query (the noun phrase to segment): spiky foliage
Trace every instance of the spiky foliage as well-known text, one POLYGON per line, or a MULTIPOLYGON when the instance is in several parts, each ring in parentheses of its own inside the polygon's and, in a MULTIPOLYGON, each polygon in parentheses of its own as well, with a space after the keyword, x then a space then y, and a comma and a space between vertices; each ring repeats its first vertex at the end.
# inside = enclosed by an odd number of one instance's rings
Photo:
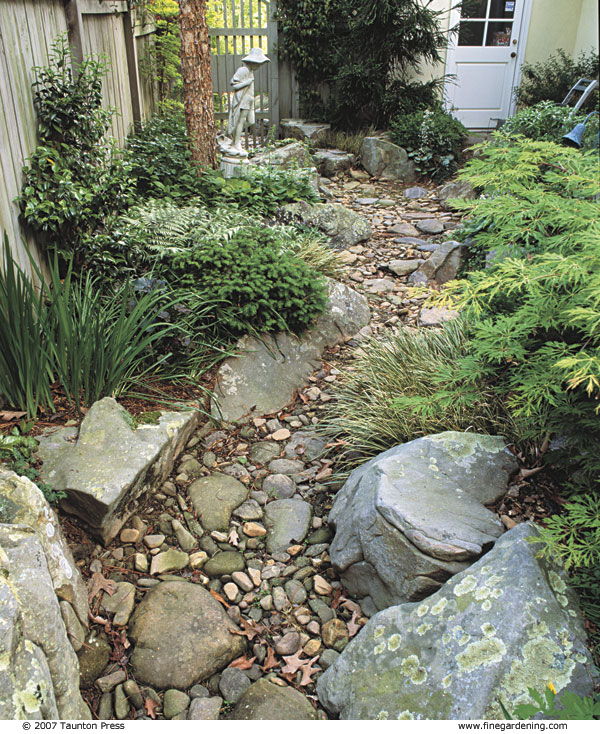
POLYGON ((272 228, 278 237, 282 251, 302 260, 315 271, 328 277, 335 278, 341 277, 345 272, 345 267, 338 252, 333 250, 325 244, 325 238, 319 231, 311 229, 305 229, 293 226, 277 226, 272 228))
POLYGON ((435 397, 445 386, 431 378, 449 364, 453 364, 466 353, 465 327, 461 321, 454 321, 437 330, 423 330, 403 329, 390 338, 380 341, 374 337, 364 342, 351 370, 344 372, 333 392, 334 399, 329 405, 325 421, 325 430, 329 434, 348 443, 343 462, 349 467, 403 442, 425 435, 447 430, 489 430, 491 426, 500 422, 493 403, 483 391, 469 405, 456 400, 454 396, 435 397))

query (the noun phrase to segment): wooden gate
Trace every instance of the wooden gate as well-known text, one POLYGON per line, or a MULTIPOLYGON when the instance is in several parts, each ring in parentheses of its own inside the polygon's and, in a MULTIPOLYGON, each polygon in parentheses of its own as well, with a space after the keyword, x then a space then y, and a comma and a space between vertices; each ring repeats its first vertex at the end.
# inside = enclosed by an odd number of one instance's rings
POLYGON ((275 125, 275 135, 279 127, 279 66, 277 54, 277 23, 275 19, 276 2, 267 0, 208 0, 207 15, 212 54, 211 64, 217 131, 224 130, 227 122, 231 89, 230 81, 245 55, 254 47, 260 47, 270 59, 270 63, 264 65, 255 72, 255 100, 256 122, 252 135, 246 137, 246 146, 263 145, 270 128, 275 125))

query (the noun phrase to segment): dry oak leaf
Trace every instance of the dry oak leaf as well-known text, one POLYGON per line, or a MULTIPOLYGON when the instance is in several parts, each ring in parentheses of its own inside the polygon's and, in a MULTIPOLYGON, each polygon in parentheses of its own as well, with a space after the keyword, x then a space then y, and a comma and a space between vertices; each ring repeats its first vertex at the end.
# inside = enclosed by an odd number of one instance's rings
POLYGON ((241 655, 243 656, 237 658, 230 663, 228 667, 233 667, 242 670, 246 670, 251 668, 253 664, 256 659, 256 656, 248 659, 245 655, 241 655))
POLYGON ((261 668, 265 672, 280 665, 280 662, 275 655, 273 648, 269 645, 267 657, 261 668))
POLYGON ((302 649, 293 655, 282 657, 286 664, 281 671, 282 674, 289 674, 294 675, 307 661, 307 659, 300 659, 303 653, 302 649))
POLYGON ((106 591, 111 597, 116 590, 116 584, 113 580, 107 579, 99 572, 93 572, 89 585, 88 598, 89 602, 92 602, 95 597, 102 591, 106 591))
POLYGON ((239 536, 234 527, 232 529, 229 534, 228 539, 228 543, 236 548, 239 544, 239 536))
POLYGON ((299 668, 302 672, 302 678, 299 685, 302 686, 306 686, 312 683, 312 677, 316 672, 320 672, 322 670, 318 667, 314 668, 312 667, 313 663, 317 661, 320 656, 318 655, 311 659, 299 668))
POLYGON ((247 637, 248 640, 251 641, 258 635, 262 628, 260 630, 249 623, 243 618, 240 618, 240 623, 243 628, 242 630, 230 630, 232 634, 236 634, 238 635, 247 637))
POLYGON ((224 598, 215 591, 213 589, 209 589, 209 592, 213 597, 227 608, 230 608, 230 606, 224 599, 224 598))
POLYGON ((159 705, 154 699, 150 698, 145 698, 145 708, 148 714, 152 720, 156 718, 155 710, 159 705))
POLYGON ((358 615, 357 611, 355 610, 352 615, 351 619, 347 623, 347 628, 349 633, 349 637, 353 637, 361 628, 363 624, 357 623, 357 619, 358 615))

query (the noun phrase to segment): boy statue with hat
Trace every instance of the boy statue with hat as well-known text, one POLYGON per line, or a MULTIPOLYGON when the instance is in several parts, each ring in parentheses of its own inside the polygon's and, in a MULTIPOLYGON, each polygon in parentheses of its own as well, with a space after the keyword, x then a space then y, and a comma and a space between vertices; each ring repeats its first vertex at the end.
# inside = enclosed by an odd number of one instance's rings
POLYGON ((235 73, 230 83, 234 92, 230 105, 227 133, 231 138, 231 144, 227 146, 227 152, 242 156, 248 155, 240 146, 241 137, 245 127, 255 124, 254 99, 254 71, 263 64, 270 61, 261 48, 254 48, 242 60, 243 65, 235 73))

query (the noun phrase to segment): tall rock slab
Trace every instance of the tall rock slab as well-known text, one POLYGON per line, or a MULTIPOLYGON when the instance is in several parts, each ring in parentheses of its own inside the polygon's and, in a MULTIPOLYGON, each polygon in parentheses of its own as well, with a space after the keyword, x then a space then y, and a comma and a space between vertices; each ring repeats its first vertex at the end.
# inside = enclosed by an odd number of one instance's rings
POLYGON ((354 471, 336 496, 329 519, 336 532, 330 548, 331 563, 341 575, 345 586, 355 596, 363 598, 363 610, 370 612, 403 602, 420 599, 436 591, 451 576, 463 570, 493 544, 504 530, 496 515, 485 507, 503 494, 510 476, 518 468, 515 459, 506 448, 503 438, 471 433, 446 432, 417 439, 383 452, 354 471))
POLYGON ((192 411, 184 413, 164 412, 156 425, 134 425, 132 417, 112 398, 104 398, 92 405, 78 429, 61 429, 41 439, 39 453, 43 461, 42 478, 57 491, 65 491, 68 497, 63 503, 64 509, 80 517, 87 525, 92 533, 107 543, 115 537, 129 517, 135 512, 140 496, 164 483, 171 471, 174 462, 198 424, 199 413, 192 411))
POLYGON ((345 719, 503 719, 501 702, 510 713, 518 703, 529 702, 528 687, 543 692, 550 681, 559 693, 566 690, 589 696, 593 689, 594 667, 585 643, 585 631, 576 598, 567 587, 565 572, 536 557, 539 547, 527 541, 536 536, 535 526, 523 523, 505 534, 483 558, 447 582, 437 593, 420 603, 408 603, 386 609, 372 618, 319 680, 317 686, 318 697, 328 711, 345 719))
POLYGON ((79 664, 63 619, 67 617, 82 630, 86 629, 88 611, 86 590, 61 531, 56 517, 39 489, 29 480, 0 468, 0 631, 0 719, 90 719, 91 715, 79 692, 79 664))
POLYGON ((361 163, 371 176, 383 179, 411 182, 416 179, 416 172, 413 162, 409 158, 406 150, 386 139, 374 137, 366 137, 361 145, 360 156, 361 163))

